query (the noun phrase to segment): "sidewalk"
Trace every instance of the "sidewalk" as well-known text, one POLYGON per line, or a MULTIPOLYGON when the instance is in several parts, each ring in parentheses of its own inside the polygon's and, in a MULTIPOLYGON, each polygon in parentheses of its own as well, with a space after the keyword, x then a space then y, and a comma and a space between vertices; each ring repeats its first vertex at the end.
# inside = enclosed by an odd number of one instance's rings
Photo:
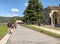
POLYGON ((9 38, 11 34, 5 34, 7 35, 3 37, 1 41, 0 39, 0 44, 6 44, 6 43, 9 38))
POLYGON ((46 28, 40 26, 32 25, 31 26, 37 27, 41 29, 49 31, 60 35, 60 31, 58 30, 46 28))
MULTIPOLYGON (((0 41, 0 44, 6 44, 6 43, 11 35, 12 34, 7 33, 0 41)), ((13 28, 11 31, 13 32, 13 28)))

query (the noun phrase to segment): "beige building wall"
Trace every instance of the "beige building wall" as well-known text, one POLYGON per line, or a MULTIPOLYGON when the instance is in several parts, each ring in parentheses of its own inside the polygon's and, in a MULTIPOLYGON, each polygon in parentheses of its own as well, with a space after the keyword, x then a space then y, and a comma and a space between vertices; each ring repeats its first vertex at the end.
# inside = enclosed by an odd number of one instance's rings
POLYGON ((60 14, 57 18, 57 24, 60 24, 60 14))
POLYGON ((45 23, 50 23, 50 22, 53 23, 54 26, 56 22, 55 18, 57 18, 57 24, 60 24, 60 7, 57 6, 51 6, 44 9, 45 23), (54 11, 58 13, 56 14, 57 16, 53 17, 53 14, 52 14, 53 21, 52 20, 51 21, 49 21, 51 17, 49 16, 50 14, 49 13, 51 13, 52 10, 57 10, 57 11, 54 11), (58 12, 57 11, 58 11, 58 12))

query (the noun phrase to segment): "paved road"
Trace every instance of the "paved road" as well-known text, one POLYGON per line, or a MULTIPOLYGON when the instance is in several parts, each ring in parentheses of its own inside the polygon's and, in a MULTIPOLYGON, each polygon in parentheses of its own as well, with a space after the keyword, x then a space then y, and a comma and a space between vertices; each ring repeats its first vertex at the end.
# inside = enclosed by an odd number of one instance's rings
POLYGON ((60 39, 49 36, 38 32, 32 30, 25 27, 21 26, 18 25, 18 28, 16 30, 15 28, 11 36, 7 42, 7 44, 60 44, 60 39))

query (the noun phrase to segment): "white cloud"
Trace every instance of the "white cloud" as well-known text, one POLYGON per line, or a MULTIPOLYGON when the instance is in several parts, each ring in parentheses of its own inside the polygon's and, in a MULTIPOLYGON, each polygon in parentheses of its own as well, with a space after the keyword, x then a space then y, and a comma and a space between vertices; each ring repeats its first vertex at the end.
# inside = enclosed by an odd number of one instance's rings
POLYGON ((12 18, 14 16, 18 16, 18 14, 12 14, 12 18))
POLYGON ((0 15, 1 16, 8 17, 19 16, 18 13, 20 10, 15 8, 12 8, 10 13, 6 13, 2 15, 0 15))
POLYGON ((19 9, 13 8, 11 10, 12 14, 11 12, 11 17, 16 16, 18 16, 19 9))
POLYGON ((1 16, 5 17, 9 17, 10 15, 11 14, 8 13, 0 15, 1 16))
POLYGON ((19 12, 19 9, 13 8, 10 10, 13 12, 19 12))
POLYGON ((7 17, 11 17, 18 16, 18 14, 13 14, 7 13, 3 15, 0 15, 0 16, 7 17))
POLYGON ((25 3, 25 6, 28 6, 28 3, 25 3))

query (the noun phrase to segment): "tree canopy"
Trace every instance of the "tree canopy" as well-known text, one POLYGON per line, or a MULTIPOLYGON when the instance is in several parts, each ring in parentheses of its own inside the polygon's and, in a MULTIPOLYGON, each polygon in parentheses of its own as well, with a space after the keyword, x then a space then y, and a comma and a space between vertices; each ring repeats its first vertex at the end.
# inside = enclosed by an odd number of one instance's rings
POLYGON ((39 0, 29 0, 28 3, 28 5, 24 11, 23 15, 24 14, 23 20, 26 21, 42 21, 43 19, 43 6, 39 0))

